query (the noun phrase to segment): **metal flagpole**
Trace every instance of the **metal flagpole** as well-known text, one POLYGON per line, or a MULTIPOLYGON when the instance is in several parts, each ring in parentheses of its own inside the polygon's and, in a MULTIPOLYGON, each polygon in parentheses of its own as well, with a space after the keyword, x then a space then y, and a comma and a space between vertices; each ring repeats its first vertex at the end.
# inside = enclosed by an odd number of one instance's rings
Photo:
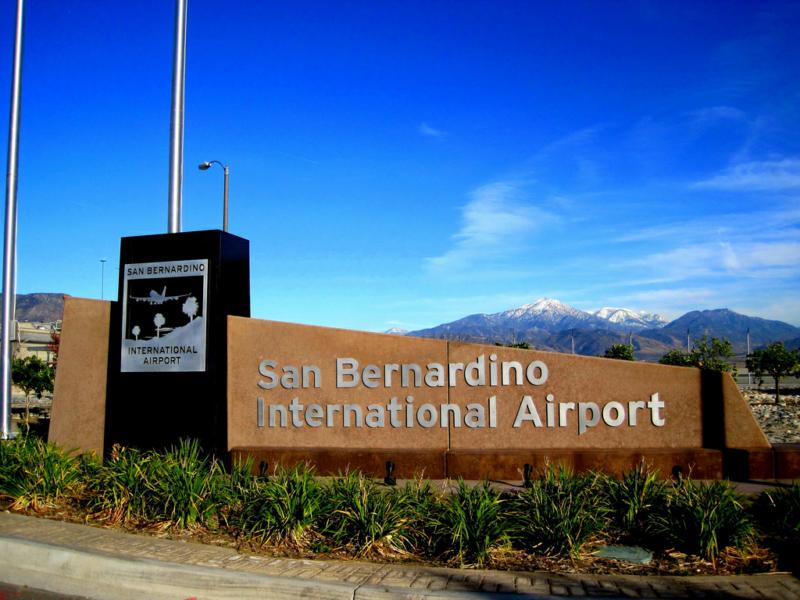
POLYGON ((0 392, 2 396, 2 439, 8 439, 10 435, 11 366, 11 330, 15 315, 16 279, 17 186, 21 82, 24 0, 17 0, 17 12, 11 95, 7 165, 4 243, 3 282, 2 331, 0 335, 0 392))
POLYGON ((185 62, 186 40, 187 0, 176 0, 172 88, 171 125, 170 134, 169 198, 168 213, 168 233, 177 233, 181 231, 182 181, 183 169, 184 106, 185 86, 185 62))

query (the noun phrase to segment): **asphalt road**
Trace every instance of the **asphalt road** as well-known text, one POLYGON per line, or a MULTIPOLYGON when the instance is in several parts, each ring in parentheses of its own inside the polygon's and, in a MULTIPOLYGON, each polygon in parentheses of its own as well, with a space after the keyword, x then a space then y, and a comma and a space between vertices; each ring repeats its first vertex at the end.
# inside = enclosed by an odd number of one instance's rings
POLYGON ((28 587, 12 585, 0 582, 0 600, 87 600, 87 598, 82 596, 63 595, 46 591, 33 589, 28 587))

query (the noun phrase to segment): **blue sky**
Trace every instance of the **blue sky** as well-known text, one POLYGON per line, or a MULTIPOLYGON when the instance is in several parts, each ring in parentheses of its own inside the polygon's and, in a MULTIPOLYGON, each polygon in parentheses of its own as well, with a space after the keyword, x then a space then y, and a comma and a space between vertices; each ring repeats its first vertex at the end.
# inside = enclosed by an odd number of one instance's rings
MULTIPOLYGON (((800 4, 780 2, 273 2, 189 0, 187 58, 183 230, 221 228, 222 170, 199 171, 196 164, 213 158, 231 165, 230 231, 251 241, 252 312, 254 317, 368 330, 429 327, 476 312, 496 312, 549 296, 583 309, 620 306, 676 317, 691 309, 725 308, 800 325, 800 4)), ((167 231, 168 149, 174 4, 168 1, 27 1, 19 196, 18 293, 57 292, 100 298, 102 257, 106 259, 104 295, 115 294, 120 237, 167 231)), ((0 90, 9 90, 15 2, 0 4, 0 90)), ((0 94, 0 122, 7 123, 9 93, 0 94)), ((2 162, 5 167, 7 130, 3 126, 2 162)))

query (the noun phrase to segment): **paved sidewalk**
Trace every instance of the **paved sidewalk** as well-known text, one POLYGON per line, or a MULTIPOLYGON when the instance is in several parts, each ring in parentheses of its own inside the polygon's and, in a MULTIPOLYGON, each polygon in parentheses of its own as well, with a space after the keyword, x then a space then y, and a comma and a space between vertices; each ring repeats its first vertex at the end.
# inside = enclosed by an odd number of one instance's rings
POLYGON ((376 564, 361 562, 288 559, 243 555, 232 549, 163 539, 0 512, 0 581, 58 593, 119 600, 215 599, 314 598, 359 600, 418 599, 553 598, 570 596, 616 598, 713 598, 767 600, 800 600, 800 581, 786 573, 725 577, 668 577, 561 575, 542 572, 527 573, 376 564))

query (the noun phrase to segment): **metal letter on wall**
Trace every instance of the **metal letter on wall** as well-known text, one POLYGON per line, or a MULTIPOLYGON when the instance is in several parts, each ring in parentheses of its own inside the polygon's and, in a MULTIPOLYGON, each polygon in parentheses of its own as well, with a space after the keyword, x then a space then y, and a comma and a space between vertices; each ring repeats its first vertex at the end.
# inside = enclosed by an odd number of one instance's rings
POLYGON ((123 287, 121 365, 121 372, 201 372, 206 370, 206 322, 208 259, 197 259, 133 264, 124 264, 123 287))

